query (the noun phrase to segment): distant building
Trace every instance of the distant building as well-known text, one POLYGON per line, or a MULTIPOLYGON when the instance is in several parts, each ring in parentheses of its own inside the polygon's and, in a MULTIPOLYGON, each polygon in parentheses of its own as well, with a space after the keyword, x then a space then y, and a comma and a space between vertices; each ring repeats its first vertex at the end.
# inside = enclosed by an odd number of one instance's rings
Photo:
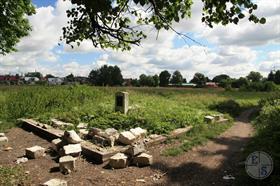
POLYGON ((214 82, 206 82, 205 86, 208 88, 218 88, 218 84, 214 82))
POLYGON ((130 79, 123 79, 123 84, 121 85, 126 86, 132 86, 132 78, 128 78, 130 79))
POLYGON ((192 83, 183 83, 179 85, 175 84, 170 84, 172 83, 168 84, 168 86, 173 87, 187 87, 192 88, 198 86, 196 84, 192 83))
POLYGON ((52 78, 47 78, 47 81, 49 85, 60 85, 64 83, 64 78, 54 77, 52 78))
POLYGON ((16 85, 20 84, 20 83, 22 79, 22 77, 18 75, 0 75, 0 84, 4 84, 11 85, 9 84, 16 85))
POLYGON ((35 83, 40 81, 41 80, 37 77, 26 77, 25 75, 24 80, 24 82, 28 84, 35 84, 35 83))

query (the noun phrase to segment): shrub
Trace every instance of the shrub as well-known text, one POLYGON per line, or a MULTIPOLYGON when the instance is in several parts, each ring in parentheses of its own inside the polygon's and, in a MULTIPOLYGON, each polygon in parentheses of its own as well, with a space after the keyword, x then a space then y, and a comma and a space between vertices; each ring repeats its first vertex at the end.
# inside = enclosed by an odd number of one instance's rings
POLYGON ((227 113, 231 115, 232 116, 237 116, 239 115, 241 111, 241 107, 239 103, 233 100, 228 100, 221 102, 215 105, 214 104, 214 108, 218 111, 222 113, 227 113))

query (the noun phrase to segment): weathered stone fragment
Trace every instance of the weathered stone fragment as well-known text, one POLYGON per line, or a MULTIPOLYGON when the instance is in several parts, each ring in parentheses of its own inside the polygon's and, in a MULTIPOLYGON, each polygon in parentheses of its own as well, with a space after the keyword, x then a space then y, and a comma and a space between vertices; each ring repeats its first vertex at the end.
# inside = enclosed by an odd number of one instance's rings
POLYGON ((216 119, 212 116, 205 116, 204 118, 205 122, 209 123, 213 123, 215 120, 216 119))
POLYGON ((0 133, 0 137, 5 137, 5 133, 0 133))
POLYGON ((125 154, 130 155, 128 156, 133 157, 145 151, 145 147, 144 143, 138 143, 136 144, 135 144, 129 147, 125 152, 125 154))
POLYGON ((48 181, 41 185, 44 186, 67 186, 67 181, 59 179, 52 179, 48 181))
POLYGON ((65 131, 64 134, 63 139, 64 139, 70 144, 77 144, 82 142, 82 140, 79 136, 74 130, 69 130, 71 131, 65 131))
POLYGON ((74 158, 71 156, 64 156, 60 158, 59 159, 59 167, 61 172, 65 174, 68 174, 72 172, 72 170, 73 172, 75 168, 75 164, 76 158, 74 158))
POLYGON ((100 132, 102 132, 102 130, 98 128, 93 127, 93 129, 92 127, 89 131, 89 136, 94 137, 92 136, 99 135, 100 132))
POLYGON ((151 155, 144 153, 139 154, 141 155, 136 156, 133 160, 133 164, 134 164, 141 167, 144 166, 148 166, 152 164, 153 162, 153 157, 151 155))
POLYGON ((139 127, 136 128, 130 129, 130 131, 136 138, 140 138, 145 137, 145 136, 147 132, 148 131, 139 127))
POLYGON ((33 159, 38 159, 36 158, 44 157, 45 155, 45 148, 38 146, 32 146, 34 147, 27 148, 25 149, 26 153, 26 157, 33 159))
POLYGON ((82 150, 81 148, 81 144, 70 144, 65 146, 62 148, 62 152, 61 155, 66 155, 64 156, 69 155, 70 155, 74 157, 76 157, 80 156, 82 150))
POLYGON ((53 140, 52 140, 51 144, 52 142, 51 146, 52 144, 52 149, 58 152, 60 148, 61 149, 62 148, 64 144, 62 140, 58 138, 53 140))
POLYGON ((1 137, 0 138, 0 143, 7 143, 8 142, 8 138, 5 136, 1 137))
POLYGON ((119 142, 124 144, 126 145, 130 145, 134 143, 136 139, 136 137, 129 131, 123 131, 125 132, 121 132, 118 139, 119 142))
POLYGON ((20 158, 19 157, 16 161, 16 164, 19 164, 24 163, 28 161, 28 158, 24 157, 20 158))
POLYGON ((119 169, 127 167, 128 163, 128 158, 125 154, 121 153, 118 153, 116 154, 109 159, 109 164, 112 168, 119 169))

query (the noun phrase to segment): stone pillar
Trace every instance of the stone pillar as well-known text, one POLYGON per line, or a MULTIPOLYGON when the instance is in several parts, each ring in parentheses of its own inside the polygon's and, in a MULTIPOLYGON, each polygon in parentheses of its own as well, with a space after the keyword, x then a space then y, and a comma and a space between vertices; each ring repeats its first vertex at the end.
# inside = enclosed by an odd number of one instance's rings
POLYGON ((122 113, 127 114, 129 105, 129 96, 128 92, 117 92, 115 96, 115 111, 118 112, 118 111, 122 113))

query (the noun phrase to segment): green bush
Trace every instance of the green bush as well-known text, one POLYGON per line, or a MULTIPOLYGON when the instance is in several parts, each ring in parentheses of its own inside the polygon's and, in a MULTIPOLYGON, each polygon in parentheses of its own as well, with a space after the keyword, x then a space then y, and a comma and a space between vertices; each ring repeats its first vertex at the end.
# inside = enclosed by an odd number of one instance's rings
POLYGON ((231 115, 232 116, 238 116, 242 110, 240 104, 234 100, 225 100, 227 101, 220 102, 216 104, 213 106, 211 107, 222 113, 227 113, 231 115))

